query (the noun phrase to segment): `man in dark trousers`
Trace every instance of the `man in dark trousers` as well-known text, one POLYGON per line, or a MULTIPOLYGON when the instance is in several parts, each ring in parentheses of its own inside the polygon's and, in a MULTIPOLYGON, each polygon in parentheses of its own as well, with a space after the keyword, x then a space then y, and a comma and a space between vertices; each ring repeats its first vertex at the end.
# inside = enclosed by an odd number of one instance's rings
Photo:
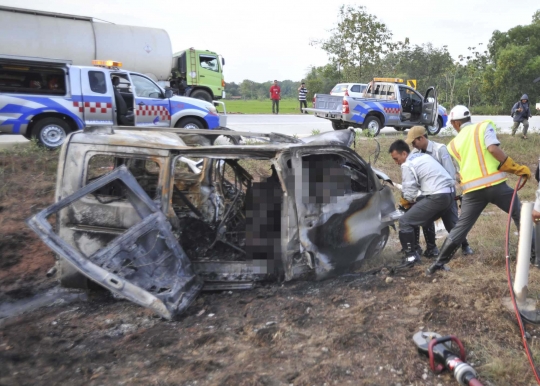
POLYGON ((415 228, 431 222, 440 217, 444 219, 451 214, 450 208, 454 203, 454 180, 439 162, 430 155, 423 153, 410 154, 410 148, 404 140, 397 140, 390 145, 389 152, 395 163, 401 166, 402 176, 402 197, 399 204, 408 211, 399 219, 399 237, 405 256, 404 265, 408 266, 420 261, 420 257, 416 248, 415 228), (417 200, 417 196, 423 196, 422 200, 417 200))
MULTIPOLYGON (((457 105, 451 111, 448 118, 451 124, 458 134, 448 145, 449 154, 457 161, 460 170, 461 184, 463 195, 461 214, 456 225, 451 231, 445 240, 441 248, 440 254, 436 262, 430 266, 426 272, 429 277, 438 270, 445 269, 445 264, 449 262, 487 205, 491 203, 508 213, 511 207, 514 190, 507 185, 507 173, 523 176, 526 180, 530 178, 531 172, 527 166, 517 164, 499 147, 500 143, 496 135, 493 122, 488 120, 473 124, 471 120, 471 114, 466 106, 457 105)), ((511 215, 518 229, 520 221, 520 200, 516 197, 511 215)))
POLYGON ((281 98, 281 90, 279 86, 278 85, 278 81, 276 80, 275 79, 273 84, 270 88, 270 97, 272 101, 272 110, 273 114, 278 114, 279 112, 279 102, 281 98))
MULTIPOLYGON (((303 81, 298 89, 299 94, 300 112, 301 113, 303 112, 302 108, 302 107, 307 108, 307 103, 306 98, 308 91, 305 87, 305 83, 303 81)), ((305 112, 303 113, 307 114, 307 112, 305 112)))
MULTIPOLYGON (((412 154, 419 153, 429 154, 442 165, 451 177, 455 180, 456 173, 456 169, 447 148, 444 144, 439 143, 429 140, 427 134, 426 129, 422 126, 414 126, 409 131, 405 141, 409 144, 413 146, 412 154)), ((439 256, 439 251, 435 242, 436 238, 434 222, 423 227, 423 230, 427 246, 424 256, 429 258, 439 256)), ((443 222, 445 228, 449 233, 458 221, 458 211, 457 202, 455 201, 451 208, 451 215, 447 216, 443 222)), ((473 252, 466 239, 462 243, 462 251, 463 255, 471 255, 473 252)))
POLYGON ((524 124, 523 125, 522 139, 527 139, 527 133, 529 126, 529 118, 533 116, 530 111, 529 103, 527 94, 523 94, 520 101, 516 102, 512 108, 511 113, 514 123, 512 127, 512 136, 514 136, 520 124, 524 124))

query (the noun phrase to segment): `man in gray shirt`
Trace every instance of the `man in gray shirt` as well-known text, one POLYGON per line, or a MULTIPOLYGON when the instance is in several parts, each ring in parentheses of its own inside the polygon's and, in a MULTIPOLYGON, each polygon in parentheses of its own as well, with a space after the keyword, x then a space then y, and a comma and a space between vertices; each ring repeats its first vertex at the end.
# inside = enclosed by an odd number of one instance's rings
POLYGON ((454 180, 442 166, 432 157, 424 153, 410 154, 410 147, 402 140, 396 140, 390 147, 389 152, 396 163, 401 166, 402 174, 402 198, 399 203, 408 210, 399 220, 399 236, 405 255, 405 265, 411 265, 421 260, 416 248, 415 227, 419 227, 440 217, 446 218, 454 201, 454 180), (423 200, 417 200, 419 190, 423 200))
MULTIPOLYGON (((456 169, 449 153, 445 145, 428 140, 426 130, 423 126, 414 126, 409 131, 405 141, 414 147, 411 154, 420 153, 424 153, 430 155, 441 164, 451 177, 455 179, 456 173, 456 169)), ((436 239, 434 223, 430 223, 423 227, 423 231, 427 246, 424 256, 429 258, 438 256, 439 252, 435 241, 436 239)), ((451 208, 451 212, 443 221, 445 228, 449 233, 458 221, 458 208, 454 196, 454 204, 451 208)), ((466 238, 462 243, 462 253, 465 255, 470 255, 474 253, 466 238)))

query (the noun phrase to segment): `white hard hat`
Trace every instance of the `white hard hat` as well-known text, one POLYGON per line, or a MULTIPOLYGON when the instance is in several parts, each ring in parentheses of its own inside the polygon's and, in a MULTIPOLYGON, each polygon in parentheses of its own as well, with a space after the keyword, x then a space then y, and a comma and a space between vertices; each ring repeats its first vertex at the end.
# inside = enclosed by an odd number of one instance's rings
POLYGON ((460 120, 462 119, 471 117, 471 114, 469 110, 466 106, 460 105, 456 105, 450 112, 448 118, 449 121, 454 120, 460 120))

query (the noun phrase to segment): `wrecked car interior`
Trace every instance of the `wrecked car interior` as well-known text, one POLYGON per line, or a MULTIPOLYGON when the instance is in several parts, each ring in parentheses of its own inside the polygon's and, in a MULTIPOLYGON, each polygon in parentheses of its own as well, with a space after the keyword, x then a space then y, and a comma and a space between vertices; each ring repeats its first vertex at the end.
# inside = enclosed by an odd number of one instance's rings
MULTIPOLYGON (((61 284, 67 287, 89 288, 97 284, 120 296, 151 309, 164 318, 173 319, 187 308, 201 290, 250 289, 258 281, 318 280, 353 270, 363 259, 376 257, 384 248, 391 228, 398 215, 387 177, 375 170, 351 148, 356 134, 351 130, 331 132, 301 139, 280 135, 259 135, 259 142, 247 145, 194 146, 189 140, 195 133, 206 139, 208 131, 170 132, 100 127, 69 135, 60 155, 55 203, 26 222, 57 255, 61 284), (258 170, 256 177, 247 170, 258 170)), ((215 131, 213 136, 232 133, 215 131)), ((236 137, 247 133, 233 132, 236 137)))

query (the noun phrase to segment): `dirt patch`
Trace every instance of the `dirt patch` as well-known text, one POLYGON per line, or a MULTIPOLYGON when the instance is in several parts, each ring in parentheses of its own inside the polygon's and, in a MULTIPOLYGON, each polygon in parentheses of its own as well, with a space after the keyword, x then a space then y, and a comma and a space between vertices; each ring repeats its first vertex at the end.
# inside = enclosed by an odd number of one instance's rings
MULTIPOLYGON (((525 360, 514 316, 501 305, 501 298, 506 295, 502 233, 506 217, 497 208, 488 208, 491 216, 482 216, 468 238, 477 254, 463 258, 459 253, 451 264, 452 272, 439 273, 432 279, 423 276, 428 260, 418 267, 392 275, 392 281, 386 282, 389 272, 373 275, 357 272, 320 282, 298 282, 261 285, 249 291, 203 293, 178 321, 165 321, 133 303, 115 298, 107 292, 91 292, 86 301, 58 302, 5 321, 0 331, 0 385, 47 385, 51 384, 92 385, 124 384, 135 385, 296 385, 456 385, 448 374, 437 376, 428 371, 428 360, 417 353, 411 337, 420 329, 458 336, 466 346, 470 359, 486 385, 528 385, 534 382, 525 360)), ((24 219, 53 202, 55 159, 51 153, 8 155, 0 153, 1 181, 0 208, 0 302, 13 301, 38 293, 55 284, 54 278, 46 278, 46 272, 54 263, 54 256, 24 224, 24 219)), ((397 263, 399 247, 395 233, 391 233, 388 245, 378 261, 367 262, 361 269, 367 271, 378 266, 397 263)), ((399 170, 383 150, 377 167, 391 175, 399 170)), ((536 353, 540 347, 540 329, 530 326, 532 350, 536 353)), ((535 269, 531 274, 531 292, 536 296, 540 273, 535 269)), ((528 185, 521 193, 525 199, 534 199, 534 187, 528 185)), ((393 139, 383 139, 379 140, 384 151, 393 139)))

